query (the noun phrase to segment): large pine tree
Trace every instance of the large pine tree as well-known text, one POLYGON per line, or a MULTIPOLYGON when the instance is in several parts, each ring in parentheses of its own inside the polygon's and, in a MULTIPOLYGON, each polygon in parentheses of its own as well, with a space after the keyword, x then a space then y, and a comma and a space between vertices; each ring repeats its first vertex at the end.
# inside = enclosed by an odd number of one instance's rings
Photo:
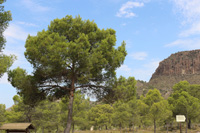
MULTIPOLYGON (((89 91, 93 93, 101 93, 105 86, 106 82, 115 77, 116 73, 115 70, 120 67, 124 60, 127 53, 125 49, 125 42, 122 42, 122 45, 117 48, 115 47, 116 43, 116 32, 112 29, 99 29, 96 24, 92 21, 86 20, 82 20, 80 16, 74 18, 71 16, 67 16, 61 19, 56 19, 49 25, 47 30, 40 31, 36 36, 28 36, 25 47, 26 49, 25 56, 29 62, 33 65, 34 70, 33 77, 37 87, 40 91, 44 92, 48 95, 55 95, 59 97, 63 96, 63 94, 69 96, 69 100, 67 124, 65 131, 65 133, 69 133, 71 128, 73 107, 74 95, 75 90, 80 89, 83 91, 88 92, 89 91)), ((14 83, 12 76, 10 76, 10 81, 14 83)), ((10 75, 14 75, 16 75, 11 72, 10 75)), ((19 88, 15 83, 15 87, 19 88)))

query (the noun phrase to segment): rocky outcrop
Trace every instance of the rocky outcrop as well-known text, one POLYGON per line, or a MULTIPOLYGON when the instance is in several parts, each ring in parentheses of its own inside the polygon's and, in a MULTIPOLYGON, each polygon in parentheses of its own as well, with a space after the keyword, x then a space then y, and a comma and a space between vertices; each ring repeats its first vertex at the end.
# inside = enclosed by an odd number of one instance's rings
POLYGON ((148 86, 152 86, 155 88, 159 89, 162 94, 166 97, 168 97, 170 94, 172 90, 173 85, 181 81, 186 80, 191 84, 200 84, 200 50, 191 50, 193 51, 188 51, 180 52, 173 54, 166 59, 160 62, 158 67, 155 72, 152 76, 150 80, 147 84, 148 86))
POLYGON ((157 68, 150 81, 156 78, 156 77, 163 76, 176 76, 176 75, 180 76, 185 75, 189 75, 200 74, 200 50, 192 50, 194 51, 189 51, 181 52, 173 54, 169 57, 161 62, 160 63, 158 68, 157 68))

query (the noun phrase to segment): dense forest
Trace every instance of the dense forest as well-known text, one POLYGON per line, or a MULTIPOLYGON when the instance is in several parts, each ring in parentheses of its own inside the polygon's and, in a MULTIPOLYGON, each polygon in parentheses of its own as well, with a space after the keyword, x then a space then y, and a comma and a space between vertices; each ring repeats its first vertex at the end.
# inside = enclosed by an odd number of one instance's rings
MULTIPOLYGON (((94 130, 111 130, 116 129, 120 130, 135 131, 142 129, 148 129, 149 127, 153 127, 155 131, 158 130, 163 132, 168 130, 170 131, 178 129, 176 119, 175 119, 178 114, 184 115, 187 117, 186 122, 187 126, 185 128, 189 129, 194 128, 199 123, 200 113, 200 91, 196 91, 200 89, 200 85, 191 85, 186 81, 182 81, 174 85, 172 95, 167 99, 163 98, 160 93, 157 89, 149 90, 146 96, 140 96, 140 97, 136 95, 136 86, 135 88, 136 81, 132 76, 127 79, 121 76, 113 85, 112 92, 106 95, 99 101, 92 101, 79 90, 76 91, 74 102, 73 111, 72 132, 75 130, 90 130, 92 126, 94 130)), ((38 103, 37 105, 33 106, 24 104, 22 97, 17 95, 13 97, 13 99, 15 104, 10 108, 6 110, 5 105, 1 104, 0 113, 1 113, 0 117, 1 123, 16 122, 32 122, 35 127, 38 133, 43 132, 63 132, 66 125, 66 119, 68 112, 68 98, 64 97, 58 100, 55 100, 51 97, 38 103)))

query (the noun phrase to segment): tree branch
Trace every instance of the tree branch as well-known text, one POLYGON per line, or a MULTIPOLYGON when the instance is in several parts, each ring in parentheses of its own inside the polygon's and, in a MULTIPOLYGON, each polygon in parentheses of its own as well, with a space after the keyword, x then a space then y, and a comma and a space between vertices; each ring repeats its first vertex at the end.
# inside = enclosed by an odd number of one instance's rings
POLYGON ((103 86, 98 85, 100 86, 92 85, 83 85, 81 86, 75 87, 75 89, 82 88, 87 88, 85 87, 90 88, 105 88, 107 87, 103 86))
POLYGON ((37 87, 43 87, 51 89, 53 88, 57 88, 57 87, 61 89, 65 89, 70 90, 70 88, 64 87, 57 85, 40 85, 37 87))

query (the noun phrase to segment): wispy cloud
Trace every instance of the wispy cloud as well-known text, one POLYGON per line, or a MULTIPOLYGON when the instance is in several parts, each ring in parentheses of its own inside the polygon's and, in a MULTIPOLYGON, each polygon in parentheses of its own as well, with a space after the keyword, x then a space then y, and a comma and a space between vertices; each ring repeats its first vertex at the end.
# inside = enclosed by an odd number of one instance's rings
POLYGON ((13 64, 11 68, 15 68, 19 66, 28 69, 30 71, 31 71, 29 63, 26 60, 24 56, 24 52, 25 50, 24 46, 26 38, 27 38, 28 34, 34 35, 37 33, 33 33, 29 32, 22 27, 23 26, 16 23, 11 23, 4 33, 4 37, 5 36, 7 41, 5 49, 4 48, 3 53, 7 55, 13 54, 18 57, 17 58, 17 59, 13 64))
POLYGON ((10 24, 8 28, 4 33, 5 36, 7 40, 14 40, 12 39, 17 40, 25 41, 29 33, 24 30, 24 29, 19 26, 15 24, 10 24))
POLYGON ((127 65, 123 65, 117 70, 121 71, 130 72, 131 71, 131 67, 130 69, 127 65))
POLYGON ((145 60, 148 55, 146 52, 135 52, 137 53, 133 53, 130 55, 133 59, 138 60, 145 60))
POLYGON ((159 62, 161 61, 152 59, 151 61, 145 64, 140 68, 136 69, 133 70, 132 75, 134 75, 135 78, 138 79, 146 81, 150 81, 149 80, 154 72, 155 72, 156 68, 159 66, 159 62))
POLYGON ((188 36, 200 34, 200 21, 198 22, 193 22, 193 23, 189 29, 183 31, 179 34, 181 38, 182 37, 188 37, 188 36))
POLYGON ((200 39, 198 38, 194 38, 196 39, 180 39, 173 42, 165 45, 165 47, 180 47, 180 48, 192 50, 193 49, 199 49, 200 47, 200 39))
POLYGON ((175 7, 175 10, 180 13, 187 19, 184 20, 188 22, 192 22, 198 20, 199 20, 200 14, 200 1, 198 0, 170 0, 174 3, 175 7))
POLYGON ((50 10, 50 8, 45 6, 42 6, 39 2, 32 0, 21 0, 23 6, 30 10, 30 11, 35 12, 45 12, 50 10))
POLYGON ((16 23, 24 26, 33 27, 38 27, 38 25, 31 23, 21 21, 17 21, 16 23))
POLYGON ((121 67, 117 69, 117 73, 118 77, 121 75, 125 76, 126 77, 133 76, 132 73, 132 69, 126 65, 121 65, 121 67))
POLYGON ((183 18, 182 23, 183 27, 186 26, 186 29, 180 32, 179 35, 179 39, 164 46, 167 47, 175 47, 173 46, 180 47, 186 49, 193 49, 200 48, 199 42, 200 44, 200 39, 194 38, 195 35, 199 35, 200 33, 200 7, 200 1, 198 0, 170 0, 174 5, 176 13, 181 14, 183 18))
POLYGON ((126 77, 132 76, 136 78, 137 79, 146 81, 150 81, 148 80, 150 79, 152 75, 155 71, 159 64, 160 60, 157 60, 153 59, 148 62, 144 64, 139 68, 135 68, 131 69, 128 65, 122 65, 117 71, 118 76, 122 75, 126 77))
POLYGON ((181 37, 185 37, 196 34, 200 34, 200 7, 199 9, 200 5, 200 1, 198 0, 170 0, 174 3, 175 7, 175 11, 180 14, 184 17, 182 24, 189 24, 190 29, 185 30, 179 34, 181 37))
POLYGON ((139 7, 143 7, 144 5, 144 3, 140 2, 135 2, 129 1, 124 4, 122 6, 119 10, 116 15, 118 17, 124 17, 128 18, 136 16, 136 15, 131 9, 139 7))
MULTIPOLYGON (((32 32, 28 31, 24 28, 24 24, 23 26, 17 23, 20 23, 18 22, 14 23, 9 24, 9 27, 5 30, 4 35, 6 37, 7 43, 15 43, 19 41, 25 41, 28 35, 28 34, 35 35, 36 35, 36 32, 32 32)), ((21 23, 23 23, 22 21, 21 23)))

